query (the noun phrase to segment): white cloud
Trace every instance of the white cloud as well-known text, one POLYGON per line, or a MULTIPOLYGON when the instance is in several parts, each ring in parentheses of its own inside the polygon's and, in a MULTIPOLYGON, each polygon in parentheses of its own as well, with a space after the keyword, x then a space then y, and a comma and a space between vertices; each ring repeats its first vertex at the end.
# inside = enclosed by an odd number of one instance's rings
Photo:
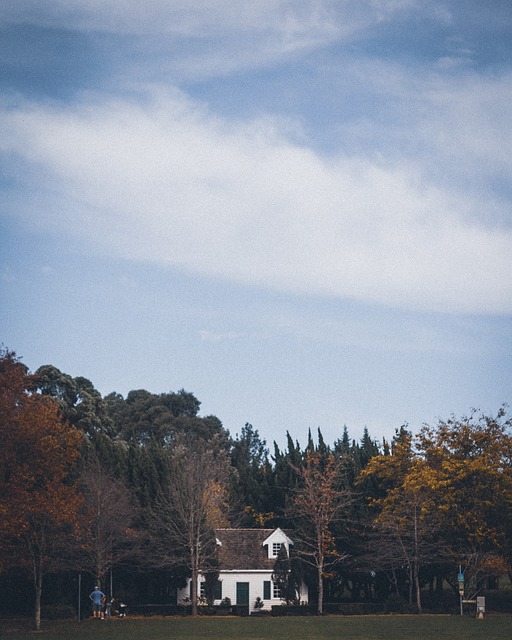
POLYGON ((139 72, 146 78, 148 58, 161 73, 183 78, 225 75, 234 71, 262 67, 335 43, 348 40, 372 26, 406 10, 416 8, 419 3, 413 0, 361 0, 356 3, 351 0, 218 0, 149 0, 142 2, 134 0, 50 0, 5 0, 0 5, 0 25, 29 24, 39 27, 110 36, 129 36, 127 41, 117 40, 111 55, 116 58, 121 50, 128 78, 139 72), (139 63, 129 59, 134 53, 139 63))
MULTIPOLYGON (((94 243, 109 252, 131 259, 179 266, 190 271, 289 292, 350 297, 399 307, 474 313, 510 313, 512 309, 512 269, 510 249, 512 233, 503 226, 481 222, 481 211, 486 209, 491 222, 501 216, 503 205, 486 193, 476 194, 438 184, 423 173, 420 159, 392 163, 345 155, 334 159, 323 159, 311 150, 288 140, 271 120, 230 123, 210 113, 181 94, 155 90, 136 101, 98 99, 66 108, 28 104, 1 114, 0 151, 21 156, 27 165, 19 176, 38 186, 30 209, 24 193, 16 215, 94 243)), ((491 130, 482 130, 485 140, 474 150, 469 139, 462 150, 480 162, 483 144, 496 145, 491 130)))
POLYGON ((332 32, 335 22, 340 25, 341 33, 345 33, 377 20, 385 19, 399 11, 416 7, 419 3, 414 0, 362 0, 355 6, 351 0, 254 0, 196 0, 192 3, 186 0, 148 0, 143 3, 133 0, 48 0, 43 5, 37 0, 4 0, 0 8, 0 18, 3 23, 23 22, 32 24, 78 30, 136 34, 159 33, 203 38, 209 33, 236 33, 252 31, 273 31, 280 32, 291 40, 313 33, 332 32))

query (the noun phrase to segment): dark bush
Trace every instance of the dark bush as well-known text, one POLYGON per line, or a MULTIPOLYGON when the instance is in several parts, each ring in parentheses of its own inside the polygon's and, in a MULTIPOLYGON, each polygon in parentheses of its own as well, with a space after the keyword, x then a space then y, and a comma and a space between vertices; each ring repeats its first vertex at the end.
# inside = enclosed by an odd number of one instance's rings
POLYGON ((347 602, 343 603, 325 603, 323 607, 324 612, 329 614, 346 615, 364 615, 379 614, 387 612, 384 603, 360 603, 347 602))
POLYGON ((311 607, 303 605, 273 605, 271 608, 272 612, 272 616, 276 617, 285 616, 305 616, 314 615, 315 611, 311 607))
POLYGON ((71 605, 67 604, 54 604, 52 605, 45 605, 41 607, 41 617, 46 620, 67 619, 76 617, 77 615, 75 608, 71 605))
POLYGON ((249 609, 248 605, 232 605, 231 610, 233 615, 240 616, 248 616, 249 614, 249 609))
POLYGON ((415 604, 410 604, 398 595, 392 593, 386 602, 386 613, 409 614, 414 614, 419 612, 415 604))
POLYGON ((146 604, 131 606, 128 613, 135 615, 152 616, 163 616, 182 615, 186 615, 185 608, 180 606, 168 604, 146 604))

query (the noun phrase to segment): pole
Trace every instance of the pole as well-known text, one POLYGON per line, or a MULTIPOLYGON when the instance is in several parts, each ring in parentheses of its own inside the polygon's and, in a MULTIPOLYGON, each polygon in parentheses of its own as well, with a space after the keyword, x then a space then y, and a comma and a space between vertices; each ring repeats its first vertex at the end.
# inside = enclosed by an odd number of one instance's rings
POLYGON ((81 574, 79 571, 78 582, 78 622, 82 621, 81 620, 81 574))
MULTIPOLYGON (((460 604, 460 615, 463 616, 463 593, 461 589, 459 588, 460 604)), ((459 565, 459 575, 463 574, 462 573, 462 567, 463 566, 459 565)), ((460 587, 460 583, 459 586, 460 587)))

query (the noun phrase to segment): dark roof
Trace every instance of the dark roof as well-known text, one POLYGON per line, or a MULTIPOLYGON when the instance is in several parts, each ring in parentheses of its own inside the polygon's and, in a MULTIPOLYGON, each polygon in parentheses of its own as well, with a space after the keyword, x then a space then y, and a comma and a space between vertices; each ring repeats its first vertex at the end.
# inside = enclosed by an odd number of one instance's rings
MULTIPOLYGON (((263 542, 277 529, 216 529, 216 538, 222 543, 218 550, 219 565, 220 570, 261 570, 263 569, 272 570, 275 563, 275 558, 268 558, 268 553, 267 546, 263 546, 263 542)), ((287 529, 282 531, 290 538, 290 533, 287 529)))

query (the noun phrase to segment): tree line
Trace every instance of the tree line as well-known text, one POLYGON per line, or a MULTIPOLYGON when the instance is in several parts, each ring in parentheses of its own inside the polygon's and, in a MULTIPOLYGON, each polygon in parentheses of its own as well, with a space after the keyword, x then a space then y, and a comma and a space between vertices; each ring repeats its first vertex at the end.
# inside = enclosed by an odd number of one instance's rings
POLYGON ((27 597, 20 583, 30 578, 36 629, 40 626, 42 604, 70 601, 78 571, 111 593, 114 574, 116 594, 135 602, 171 602, 174 592, 191 576, 191 607, 198 612, 197 577, 200 571, 216 580, 214 529, 225 527, 278 527, 294 529, 297 541, 292 558, 279 556, 273 575, 286 602, 300 601, 298 586, 304 577, 321 614, 325 603, 401 600, 421 612, 425 595, 442 600, 447 589, 458 594, 458 573, 464 573, 466 597, 473 597, 486 585, 510 573, 512 521, 512 450, 511 421, 504 406, 493 416, 477 413, 424 426, 415 435, 403 424, 389 442, 373 440, 366 428, 360 441, 352 440, 346 426, 333 444, 326 443, 320 430, 302 446, 287 433, 287 445, 282 450, 275 442, 272 451, 249 422, 233 438, 216 416, 200 416, 200 400, 185 390, 159 394, 139 390, 102 396, 87 378, 70 376, 47 364, 31 374, 12 350, 0 350, 0 578, 5 591, 27 597))

